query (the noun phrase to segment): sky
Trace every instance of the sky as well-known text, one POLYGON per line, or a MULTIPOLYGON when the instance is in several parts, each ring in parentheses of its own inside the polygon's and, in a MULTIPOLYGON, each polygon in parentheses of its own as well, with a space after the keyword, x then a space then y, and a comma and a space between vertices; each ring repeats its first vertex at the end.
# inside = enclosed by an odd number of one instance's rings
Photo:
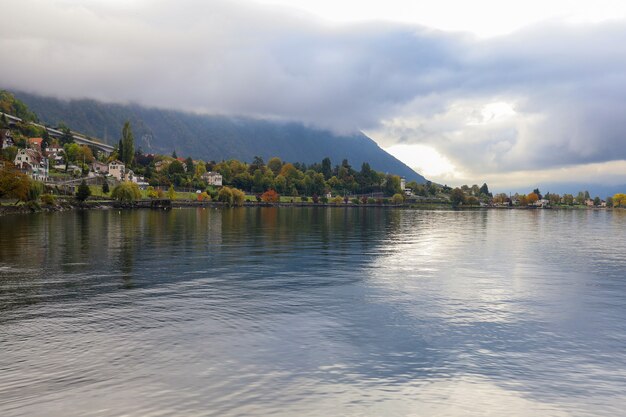
POLYGON ((452 185, 488 183, 493 190, 518 191, 549 183, 626 185, 626 2, 602 0, 591 2, 564 1, 433 1, 225 0, 23 0, 1 2, 4 18, 0 31, 0 86, 64 98, 90 98, 112 102, 130 102, 202 113, 243 115, 279 120, 297 121, 342 133, 362 131, 378 142, 380 146, 431 180, 452 185))

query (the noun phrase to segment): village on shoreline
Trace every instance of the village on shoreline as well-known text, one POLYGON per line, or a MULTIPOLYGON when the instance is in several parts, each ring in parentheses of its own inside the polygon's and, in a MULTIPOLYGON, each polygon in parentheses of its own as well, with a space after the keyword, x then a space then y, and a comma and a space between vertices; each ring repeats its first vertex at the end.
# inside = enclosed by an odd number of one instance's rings
POLYGON ((329 157, 312 164, 282 162, 277 156, 266 162, 259 156, 249 163, 232 159, 218 162, 179 157, 174 150, 171 155, 160 155, 136 149, 131 125, 126 121, 116 146, 108 145, 70 130, 67 126, 50 127, 37 123, 37 117, 8 92, 0 92, 0 144, 2 152, 0 159, 0 213, 81 208, 133 207, 230 206, 260 206, 275 205, 308 206, 444 208, 583 208, 604 209, 626 207, 626 195, 618 194, 602 199, 582 190, 578 195, 548 193, 544 196, 537 188, 526 195, 492 194, 486 184, 454 188, 426 181, 422 184, 387 173, 377 172, 364 162, 358 172, 345 160, 333 166, 329 157))

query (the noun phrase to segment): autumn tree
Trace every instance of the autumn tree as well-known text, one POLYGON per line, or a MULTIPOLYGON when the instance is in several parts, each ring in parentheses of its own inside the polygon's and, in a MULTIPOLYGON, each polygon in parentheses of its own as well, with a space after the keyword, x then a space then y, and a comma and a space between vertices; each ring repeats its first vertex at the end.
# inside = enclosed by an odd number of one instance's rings
POLYGON ((616 193, 612 198, 613 207, 626 207, 626 194, 622 193, 616 193))
POLYGON ((0 198, 13 198, 19 201, 27 201, 28 199, 31 180, 27 175, 23 174, 7 164, 4 168, 0 169, 0 198))
MULTIPOLYGON (((534 192, 531 192, 533 193, 529 193, 526 197, 527 197, 528 204, 532 205, 533 204, 535 203, 540 199, 538 194, 534 192)), ((538 191, 537 189, 536 191, 538 191)))
POLYGON ((261 201, 266 202, 273 203, 281 201, 280 200, 280 196, 275 190, 271 189, 262 194, 261 197, 261 201))

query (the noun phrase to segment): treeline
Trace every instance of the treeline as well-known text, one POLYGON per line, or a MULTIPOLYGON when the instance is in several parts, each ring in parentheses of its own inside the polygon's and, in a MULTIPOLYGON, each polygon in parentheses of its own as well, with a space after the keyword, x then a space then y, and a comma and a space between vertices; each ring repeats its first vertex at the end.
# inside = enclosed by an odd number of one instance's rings
MULTIPOLYGON (((144 176, 150 185, 162 187, 172 185, 189 188, 205 189, 208 185, 202 178, 203 174, 210 171, 217 172, 222 175, 223 184, 251 193, 258 194, 273 190, 282 195, 291 196, 307 196, 320 195, 330 192, 334 194, 349 195, 375 193, 382 193, 389 196, 402 192, 400 176, 382 173, 372 169, 368 163, 363 163, 358 171, 353 168, 345 158, 339 165, 333 165, 330 158, 324 158, 321 162, 308 165, 303 163, 288 163, 275 156, 266 162, 260 157, 256 157, 249 163, 233 159, 221 162, 194 160, 190 157, 181 161, 174 152, 171 156, 143 154, 139 149, 130 165, 136 174, 144 176)), ((111 157, 118 158, 118 151, 111 157)))

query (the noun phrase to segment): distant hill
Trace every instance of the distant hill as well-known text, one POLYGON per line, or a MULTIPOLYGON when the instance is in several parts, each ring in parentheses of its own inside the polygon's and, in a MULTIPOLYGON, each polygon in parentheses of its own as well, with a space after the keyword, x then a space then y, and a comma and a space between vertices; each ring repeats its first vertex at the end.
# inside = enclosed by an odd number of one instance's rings
POLYGON ((424 182, 425 178, 379 147, 372 139, 361 133, 349 136, 338 136, 329 131, 311 128, 298 123, 273 122, 248 118, 202 115, 131 105, 110 104, 91 100, 62 100, 19 92, 14 92, 15 96, 26 103, 42 122, 49 125, 56 125, 62 122, 79 132, 102 139, 111 144, 118 143, 124 120, 130 120, 134 131, 136 144, 145 152, 169 154, 175 149, 179 156, 192 156, 200 159, 217 161, 233 158, 249 162, 257 155, 267 160, 275 155, 286 161, 310 163, 317 162, 328 156, 334 165, 346 158, 357 171, 363 162, 369 162, 372 168, 379 171, 393 173, 418 182, 424 182))

